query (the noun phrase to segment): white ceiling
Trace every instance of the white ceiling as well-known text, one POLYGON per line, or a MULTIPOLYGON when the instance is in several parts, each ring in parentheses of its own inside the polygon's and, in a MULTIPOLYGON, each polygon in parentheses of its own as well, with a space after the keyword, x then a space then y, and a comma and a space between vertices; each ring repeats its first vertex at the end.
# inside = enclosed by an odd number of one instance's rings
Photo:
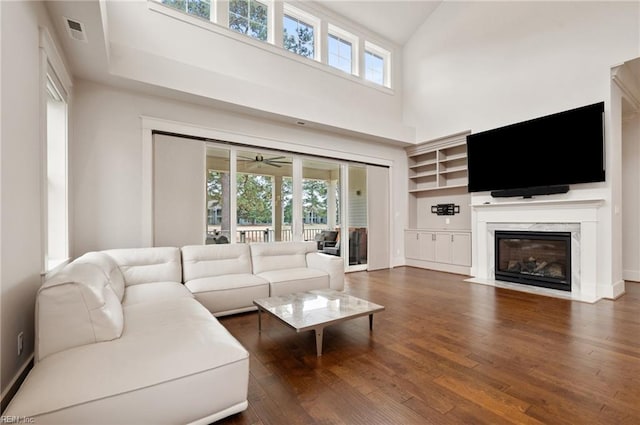
POLYGON ((401 46, 405 44, 420 26, 424 23, 427 18, 438 6, 443 0, 321 0, 315 2, 330 10, 401 46))

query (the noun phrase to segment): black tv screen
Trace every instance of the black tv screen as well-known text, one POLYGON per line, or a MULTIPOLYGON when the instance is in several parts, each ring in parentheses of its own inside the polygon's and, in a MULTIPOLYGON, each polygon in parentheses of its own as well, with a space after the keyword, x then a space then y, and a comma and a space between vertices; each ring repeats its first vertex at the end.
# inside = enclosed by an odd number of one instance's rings
POLYGON ((594 104, 474 134, 467 135, 468 187, 469 192, 492 191, 605 181, 604 132, 604 101, 594 104))

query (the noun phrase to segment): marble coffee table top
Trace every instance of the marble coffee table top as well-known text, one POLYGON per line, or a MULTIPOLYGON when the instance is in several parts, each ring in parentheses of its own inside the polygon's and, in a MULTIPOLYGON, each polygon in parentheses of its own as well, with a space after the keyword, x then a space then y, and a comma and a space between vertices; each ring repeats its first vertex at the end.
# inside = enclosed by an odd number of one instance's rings
POLYGON ((281 320, 299 332, 316 328, 320 325, 325 326, 360 316, 369 315, 384 310, 383 306, 349 295, 344 292, 326 289, 298 293, 255 300, 254 303, 261 309, 268 312, 281 320))

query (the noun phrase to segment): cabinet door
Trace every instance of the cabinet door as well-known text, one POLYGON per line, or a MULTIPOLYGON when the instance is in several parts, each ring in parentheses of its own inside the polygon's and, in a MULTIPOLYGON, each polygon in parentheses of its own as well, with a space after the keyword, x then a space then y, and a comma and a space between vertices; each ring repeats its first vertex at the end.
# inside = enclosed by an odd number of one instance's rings
POLYGON ((435 257, 436 249, 436 234, 432 232, 420 232, 419 237, 419 245, 420 257, 419 259, 427 261, 434 261, 435 257))
POLYGON ((412 259, 420 259, 419 233, 416 231, 405 231, 405 257, 412 259))
POLYGON ((468 233, 456 233, 452 234, 451 245, 451 263, 464 266, 471 266, 471 235, 468 233))
POLYGON ((451 233, 440 232, 436 234, 435 251, 435 261, 445 263, 451 263, 451 253, 452 237, 451 233))

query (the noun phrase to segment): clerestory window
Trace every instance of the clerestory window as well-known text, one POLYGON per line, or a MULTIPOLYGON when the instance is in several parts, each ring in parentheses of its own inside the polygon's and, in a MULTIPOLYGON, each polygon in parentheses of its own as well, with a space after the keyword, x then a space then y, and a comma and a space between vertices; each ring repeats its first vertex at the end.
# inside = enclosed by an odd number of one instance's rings
POLYGON ((328 25, 328 53, 327 64, 350 74, 358 74, 357 69, 357 47, 358 41, 357 37, 332 25, 328 25))
POLYGON ((231 0, 229 3, 229 28, 240 33, 250 36, 259 40, 266 41, 268 37, 268 5, 255 0, 231 0))
POLYGON ((317 59, 316 33, 319 26, 317 18, 285 4, 283 24, 283 47, 288 50, 301 56, 313 59, 317 59))
POLYGON ((176 9, 187 13, 204 19, 211 20, 211 0, 160 0, 161 3, 176 9))
POLYGON ((390 87, 390 78, 389 74, 390 64, 389 65, 390 57, 390 53, 387 51, 369 42, 365 42, 365 79, 379 85, 390 87))

